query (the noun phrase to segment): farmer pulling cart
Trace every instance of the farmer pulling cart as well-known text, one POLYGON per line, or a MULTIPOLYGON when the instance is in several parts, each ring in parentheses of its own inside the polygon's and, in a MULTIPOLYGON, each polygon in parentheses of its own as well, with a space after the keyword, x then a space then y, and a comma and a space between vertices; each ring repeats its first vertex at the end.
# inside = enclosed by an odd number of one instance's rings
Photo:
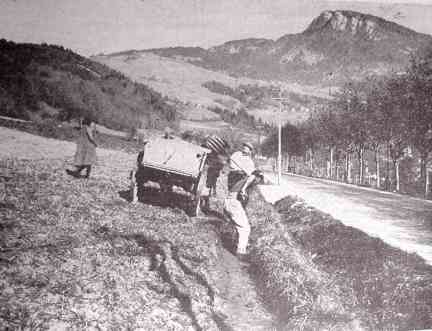
POLYGON ((138 155, 136 169, 131 172, 131 201, 135 203, 138 199, 138 191, 148 182, 153 182, 159 184, 161 192, 171 192, 174 186, 182 188, 189 197, 188 202, 187 211, 189 215, 194 216, 198 214, 200 207, 200 195, 204 180, 203 173, 205 162, 210 150, 177 138, 167 136, 164 138, 157 138, 145 143, 144 148, 138 155))

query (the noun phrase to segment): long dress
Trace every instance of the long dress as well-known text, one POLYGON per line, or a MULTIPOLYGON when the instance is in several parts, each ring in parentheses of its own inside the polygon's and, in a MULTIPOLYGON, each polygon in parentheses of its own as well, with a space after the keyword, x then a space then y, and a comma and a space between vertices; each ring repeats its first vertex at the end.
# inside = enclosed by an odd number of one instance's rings
POLYGON ((93 130, 90 126, 83 126, 80 131, 80 135, 77 142, 77 149, 74 157, 74 161, 75 165, 79 166, 84 165, 93 165, 96 161, 96 147, 94 143, 93 144, 94 139, 93 130))

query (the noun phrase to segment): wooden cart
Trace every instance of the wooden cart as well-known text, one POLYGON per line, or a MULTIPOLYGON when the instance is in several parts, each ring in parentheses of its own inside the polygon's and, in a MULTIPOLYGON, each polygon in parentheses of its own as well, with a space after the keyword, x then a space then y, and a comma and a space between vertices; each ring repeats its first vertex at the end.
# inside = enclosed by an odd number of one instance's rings
POLYGON ((188 205, 186 209, 189 215, 194 216, 198 214, 200 206, 200 197, 201 187, 204 181, 203 174, 204 167, 207 155, 210 150, 177 138, 168 139, 164 138, 160 138, 149 141, 145 145, 143 151, 139 153, 137 161, 137 167, 131 174, 131 201, 135 203, 138 199, 138 191, 145 183, 150 182, 158 183, 162 192, 170 192, 174 186, 182 188, 188 196, 188 205))

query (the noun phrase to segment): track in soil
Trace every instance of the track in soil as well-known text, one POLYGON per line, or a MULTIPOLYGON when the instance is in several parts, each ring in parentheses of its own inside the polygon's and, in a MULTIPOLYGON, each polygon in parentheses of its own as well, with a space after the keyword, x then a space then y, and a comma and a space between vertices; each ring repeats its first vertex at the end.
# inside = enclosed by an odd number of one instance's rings
MULTIPOLYGON (((219 264, 215 269, 210 272, 217 289, 218 297, 215 301, 215 311, 224 318, 224 323, 229 326, 229 330, 275 330, 277 324, 273 315, 266 309, 257 292, 256 286, 249 273, 249 265, 247 261, 242 261, 230 252, 229 247, 223 247, 219 253, 219 264)), ((220 229, 228 225, 221 218, 211 216, 207 217, 201 217, 202 221, 211 223, 222 237, 221 239, 226 245, 230 245, 230 238, 224 238, 226 229, 220 229)))

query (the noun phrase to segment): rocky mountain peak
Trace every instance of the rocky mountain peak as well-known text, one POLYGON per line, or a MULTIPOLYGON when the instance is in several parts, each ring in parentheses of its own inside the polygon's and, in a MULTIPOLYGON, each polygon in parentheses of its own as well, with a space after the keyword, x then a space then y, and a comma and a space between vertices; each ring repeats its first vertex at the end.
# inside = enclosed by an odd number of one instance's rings
POLYGON ((314 19, 304 33, 331 32, 337 32, 351 35, 356 37, 360 37, 371 40, 377 40, 384 39, 391 34, 395 33, 408 35, 416 32, 372 15, 349 11, 335 10, 337 11, 323 11, 318 17, 314 19))

